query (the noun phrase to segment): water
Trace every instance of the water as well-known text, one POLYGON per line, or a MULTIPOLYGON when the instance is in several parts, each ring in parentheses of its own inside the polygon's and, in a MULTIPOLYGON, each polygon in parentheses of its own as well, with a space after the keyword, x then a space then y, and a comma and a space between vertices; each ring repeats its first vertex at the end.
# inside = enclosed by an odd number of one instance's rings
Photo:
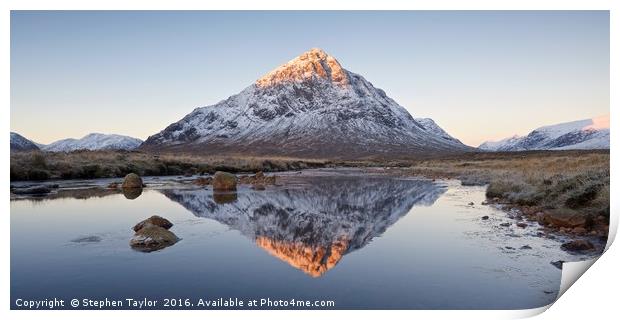
POLYGON ((534 308, 549 304, 556 298, 562 271, 549 263, 557 260, 574 261, 589 257, 571 255, 560 250, 562 238, 550 239, 537 235, 537 225, 519 229, 504 211, 480 204, 484 199, 484 187, 463 187, 456 181, 435 181, 362 175, 346 171, 309 171, 280 178, 280 186, 268 186, 263 192, 241 187, 235 195, 214 198, 211 189, 167 181, 147 180, 148 188, 132 201, 120 193, 98 189, 62 192, 40 199, 12 199, 11 204, 11 298, 14 309, 16 299, 125 299, 190 299, 191 304, 201 299, 268 299, 332 300, 335 308, 422 309, 513 309, 534 308), (134 224, 154 214, 165 217, 175 223, 171 230, 183 240, 170 247, 149 254, 133 250, 128 245, 134 224), (510 227, 498 226, 504 222, 513 222, 510 227))

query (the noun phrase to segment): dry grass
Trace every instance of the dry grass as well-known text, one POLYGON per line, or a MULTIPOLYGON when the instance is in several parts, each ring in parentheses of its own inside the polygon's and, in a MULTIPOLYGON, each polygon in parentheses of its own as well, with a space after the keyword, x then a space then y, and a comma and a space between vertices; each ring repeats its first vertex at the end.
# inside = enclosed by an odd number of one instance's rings
POLYGON ((154 154, 141 152, 105 151, 78 151, 67 153, 38 152, 19 152, 11 154, 11 181, 24 180, 73 179, 79 178, 83 179, 113 177, 121 177, 132 172, 142 175, 178 175, 212 173, 219 170, 233 172, 245 172, 299 170, 309 168, 329 166, 330 162, 322 160, 309 160, 286 158, 230 157, 215 157, 177 154, 154 154))
POLYGON ((457 157, 420 161, 415 163, 408 169, 409 173, 437 178, 444 177, 460 179, 464 185, 488 185, 487 197, 502 202, 524 206, 536 207, 562 215, 582 214, 590 216, 603 215, 608 220, 610 207, 609 196, 609 188, 610 172, 608 151, 568 151, 562 152, 497 153, 491 154, 473 154, 457 157))

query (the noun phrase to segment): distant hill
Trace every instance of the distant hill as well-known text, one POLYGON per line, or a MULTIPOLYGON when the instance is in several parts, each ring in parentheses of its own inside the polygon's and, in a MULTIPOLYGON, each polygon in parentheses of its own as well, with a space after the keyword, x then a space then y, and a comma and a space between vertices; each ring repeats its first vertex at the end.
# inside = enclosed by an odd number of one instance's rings
POLYGON ((91 133, 79 139, 70 138, 57 141, 41 147, 41 150, 55 152, 66 152, 78 150, 132 150, 138 147, 142 142, 142 140, 132 137, 114 134, 91 133))
POLYGON ((514 151, 537 150, 558 150, 581 149, 610 149, 610 141, 609 116, 607 116, 564 123, 541 127, 534 130, 525 136, 515 136, 497 141, 489 141, 485 142, 478 147, 481 149, 491 151, 514 151))
POLYGON ((10 132, 10 151, 28 151, 39 150, 39 147, 35 143, 19 134, 14 132, 10 132))

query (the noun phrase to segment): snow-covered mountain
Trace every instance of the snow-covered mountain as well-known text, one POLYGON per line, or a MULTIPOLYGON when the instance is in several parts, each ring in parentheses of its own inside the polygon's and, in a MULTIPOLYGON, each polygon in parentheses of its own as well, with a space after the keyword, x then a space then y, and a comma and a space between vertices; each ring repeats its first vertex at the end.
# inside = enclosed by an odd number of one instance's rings
POLYGON ((10 151, 26 151, 39 150, 39 148, 35 143, 19 134, 14 132, 10 132, 10 151))
POLYGON ((211 106, 197 108, 182 119, 147 139, 141 148, 148 150, 179 150, 223 154, 266 155, 279 155, 334 158, 377 156, 405 156, 427 152, 450 152, 472 150, 455 139, 447 139, 419 123, 401 106, 358 74, 345 70, 335 58, 318 49, 312 49, 270 72, 239 93, 211 106))
POLYGON ((430 133, 440 137, 443 139, 457 143, 461 144, 461 141, 455 138, 450 135, 444 130, 439 126, 436 123, 433 119, 429 118, 415 118, 415 121, 419 123, 426 131, 430 133))
POLYGON ((480 149, 492 151, 513 151, 536 150, 558 150, 581 149, 610 149, 610 141, 609 115, 601 117, 570 122, 541 127, 534 130, 525 136, 515 136, 495 142, 485 142, 479 146, 480 149))
POLYGON ((91 133, 80 139, 69 138, 60 140, 44 146, 41 149, 45 151, 58 152, 66 152, 78 150, 132 150, 138 147, 142 142, 142 140, 132 137, 114 134, 91 133))
POLYGON ((375 238, 381 236, 386 230, 409 212, 413 206, 427 206, 432 204, 447 190, 445 185, 426 180, 396 179, 381 177, 341 177, 316 177, 308 178, 301 184, 291 188, 260 191, 242 190, 222 202, 211 190, 199 189, 195 190, 181 189, 160 190, 164 195, 180 204, 196 216, 215 220, 239 232, 256 243, 260 247, 276 257, 314 277, 320 276, 332 268, 347 254, 365 246, 375 238))

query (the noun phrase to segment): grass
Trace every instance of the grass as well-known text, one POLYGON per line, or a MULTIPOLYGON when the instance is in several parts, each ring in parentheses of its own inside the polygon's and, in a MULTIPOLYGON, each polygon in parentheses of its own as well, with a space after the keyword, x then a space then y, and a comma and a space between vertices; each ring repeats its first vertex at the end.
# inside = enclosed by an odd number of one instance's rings
POLYGON ((609 191, 610 177, 609 151, 564 151, 560 152, 482 153, 477 153, 455 157, 426 160, 414 162, 408 170, 410 174, 439 178, 456 178, 461 180, 463 185, 488 185, 486 196, 492 201, 527 207, 533 212, 540 210, 559 217, 570 217, 576 215, 584 217, 587 222, 599 216, 603 216, 607 224, 609 223, 610 197, 609 191))
POLYGON ((252 172, 263 171, 267 172, 304 169, 331 166, 331 162, 323 160, 308 160, 288 158, 227 157, 217 157, 171 154, 155 154, 133 151, 78 151, 67 153, 56 153, 36 151, 32 152, 11 152, 10 177, 11 181, 32 180, 67 179, 84 179, 118 177, 122 177, 131 172, 144 176, 182 175, 193 174, 209 174, 219 170, 231 172, 252 172))

